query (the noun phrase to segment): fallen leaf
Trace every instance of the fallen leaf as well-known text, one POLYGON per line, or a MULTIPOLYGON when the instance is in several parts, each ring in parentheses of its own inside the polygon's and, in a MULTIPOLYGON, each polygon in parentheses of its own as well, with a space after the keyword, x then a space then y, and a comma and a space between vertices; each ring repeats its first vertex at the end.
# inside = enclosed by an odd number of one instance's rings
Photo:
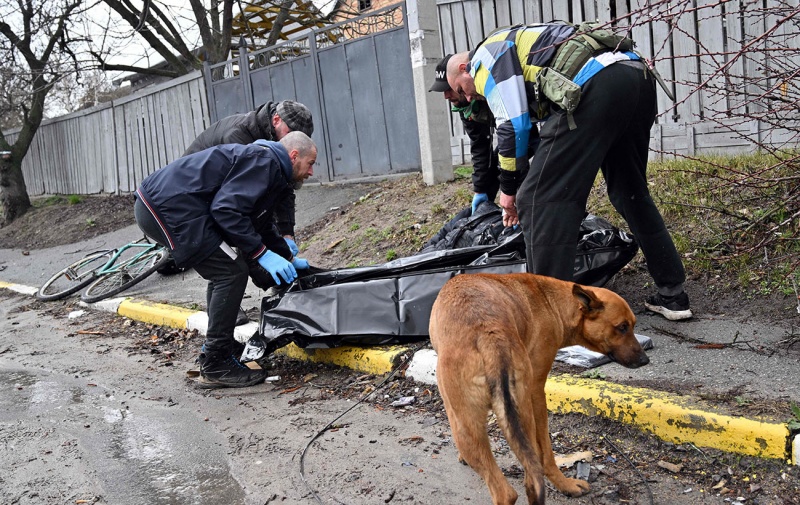
POLYGON ((555 461, 558 467, 570 468, 579 461, 584 461, 591 462, 593 456, 590 451, 583 451, 565 455, 555 455, 555 461))
POLYGON ((727 482, 726 479, 721 479, 716 485, 711 488, 715 490, 723 488, 727 482))
POLYGON ((678 464, 679 465, 673 464, 662 460, 657 462, 658 466, 667 470, 673 473, 679 473, 682 469, 682 465, 678 464))
POLYGON ((345 238, 339 238, 339 239, 333 242, 327 246, 327 250, 330 250, 334 248, 340 244, 344 239, 345 238))

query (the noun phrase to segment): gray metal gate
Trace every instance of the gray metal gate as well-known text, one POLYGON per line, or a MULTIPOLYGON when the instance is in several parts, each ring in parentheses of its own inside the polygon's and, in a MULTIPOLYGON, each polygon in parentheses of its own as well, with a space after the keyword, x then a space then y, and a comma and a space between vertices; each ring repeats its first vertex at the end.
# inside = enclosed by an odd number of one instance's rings
POLYGON ((290 99, 304 103, 313 112, 315 128, 313 137, 319 148, 315 178, 322 181, 336 181, 417 171, 421 166, 406 10, 404 2, 357 18, 312 31, 307 35, 254 52, 242 51, 238 59, 204 67, 211 121, 233 114, 250 111, 263 102, 290 99))

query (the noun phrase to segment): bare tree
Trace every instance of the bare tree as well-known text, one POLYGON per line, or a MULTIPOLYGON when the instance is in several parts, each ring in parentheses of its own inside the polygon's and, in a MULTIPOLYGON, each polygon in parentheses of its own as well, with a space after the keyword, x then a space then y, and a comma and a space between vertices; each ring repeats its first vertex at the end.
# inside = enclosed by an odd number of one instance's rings
POLYGON ((110 16, 99 29, 104 34, 95 41, 91 53, 100 68, 106 71, 120 71, 171 77, 176 77, 202 67, 203 62, 218 63, 229 58, 233 40, 233 13, 236 6, 246 27, 248 18, 268 11, 274 14, 266 30, 261 26, 246 30, 250 44, 265 47, 277 42, 285 26, 293 23, 302 26, 310 26, 328 22, 309 10, 299 8, 295 0, 267 0, 257 3, 238 0, 189 0, 191 16, 185 6, 176 8, 163 1, 147 0, 135 4, 130 0, 102 0, 123 22, 118 24, 110 16), (149 60, 139 64, 124 63, 115 52, 122 42, 136 35, 166 63, 161 65, 152 65, 149 60))
POLYGON ((21 128, 12 145, 0 130, 0 150, 5 152, 0 158, 0 225, 7 224, 26 212, 31 206, 22 171, 22 162, 44 117, 44 106, 46 98, 56 82, 66 73, 78 68, 80 62, 75 49, 83 42, 82 37, 73 35, 72 22, 82 5, 82 0, 68 0, 61 2, 25 0, 1 0, 0 5, 0 57, 11 76, 4 72, 1 78, 5 83, 11 82, 20 87, 14 90, 3 87, 4 98, 8 101, 5 107, 21 122, 21 128))

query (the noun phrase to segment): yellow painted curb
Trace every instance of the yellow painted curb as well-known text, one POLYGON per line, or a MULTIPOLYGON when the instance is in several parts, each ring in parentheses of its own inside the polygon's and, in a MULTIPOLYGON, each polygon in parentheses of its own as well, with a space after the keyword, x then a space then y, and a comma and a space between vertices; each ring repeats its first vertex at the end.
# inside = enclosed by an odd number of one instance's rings
POLYGON ((698 446, 713 448, 736 453, 785 460, 787 456, 787 444, 790 433, 786 424, 742 418, 701 410, 684 397, 602 381, 563 376, 553 376, 548 379, 545 389, 550 410, 561 413, 575 412, 591 416, 599 415, 628 424, 634 424, 664 440, 675 443, 692 443, 698 446))
POLYGON ((366 373, 381 375, 392 371, 397 364, 401 355, 407 351, 409 347, 397 346, 380 347, 380 349, 345 346, 331 349, 306 349, 300 348, 294 344, 289 345, 279 349, 274 353, 284 355, 290 358, 314 362, 332 364, 349 368, 366 373))
POLYGON ((129 299, 122 302, 117 311, 118 314, 129 318, 148 323, 173 327, 176 328, 187 328, 187 318, 197 312, 197 311, 169 305, 140 300, 135 300, 129 299))

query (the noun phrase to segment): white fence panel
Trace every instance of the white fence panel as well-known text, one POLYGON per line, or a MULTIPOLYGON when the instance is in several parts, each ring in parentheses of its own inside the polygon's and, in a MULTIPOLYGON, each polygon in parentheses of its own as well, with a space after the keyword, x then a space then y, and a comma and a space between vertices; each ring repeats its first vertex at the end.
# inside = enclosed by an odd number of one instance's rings
MULTIPOLYGON (((180 156, 192 140, 209 125, 204 82, 199 71, 150 88, 146 88, 128 97, 53 119, 43 121, 23 162, 23 172, 29 195, 58 194, 132 193, 144 177, 180 156)), ((16 140, 19 130, 12 130, 5 135, 11 144, 16 140)))

